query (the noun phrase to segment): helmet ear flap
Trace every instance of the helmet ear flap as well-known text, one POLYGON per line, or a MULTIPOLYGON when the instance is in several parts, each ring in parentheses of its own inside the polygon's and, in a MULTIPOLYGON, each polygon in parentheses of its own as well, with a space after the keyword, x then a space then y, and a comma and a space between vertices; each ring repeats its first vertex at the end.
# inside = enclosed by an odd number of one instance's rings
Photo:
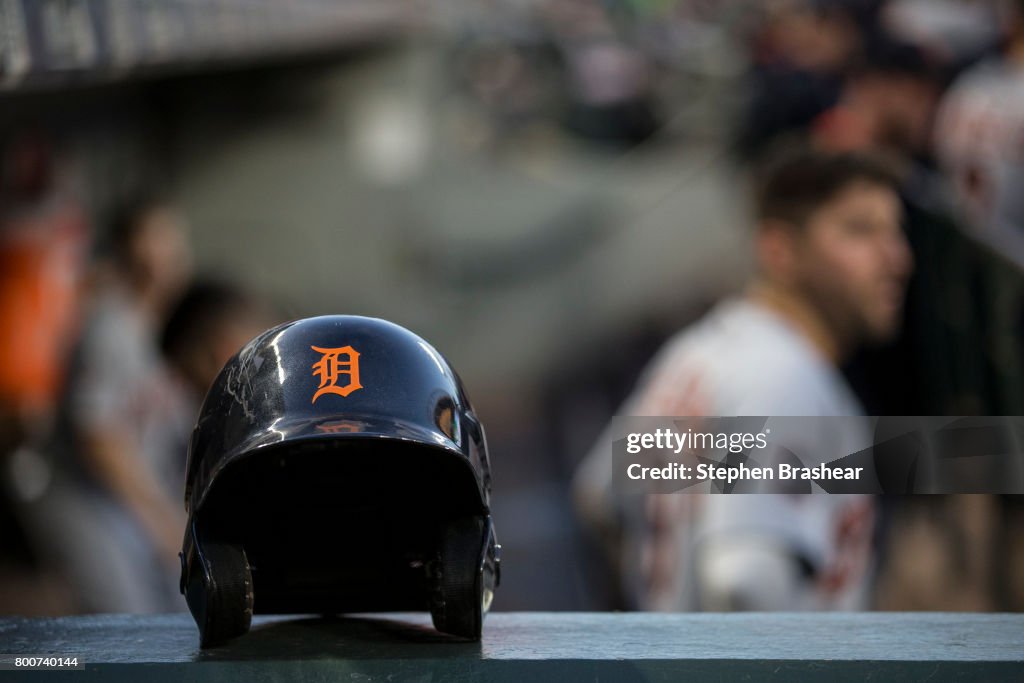
POLYGON ((470 515, 453 520, 444 525, 440 534, 438 553, 435 570, 431 615, 435 628, 441 632, 472 640, 480 640, 484 608, 483 584, 479 561, 485 540, 484 533, 486 526, 485 518, 477 515, 470 515))
POLYGON ((205 648, 217 645, 248 632, 251 625, 254 599, 252 575, 244 549, 240 545, 205 539, 200 542, 194 523, 189 528, 185 542, 185 549, 181 555, 182 571, 180 587, 200 632, 200 647, 205 648))

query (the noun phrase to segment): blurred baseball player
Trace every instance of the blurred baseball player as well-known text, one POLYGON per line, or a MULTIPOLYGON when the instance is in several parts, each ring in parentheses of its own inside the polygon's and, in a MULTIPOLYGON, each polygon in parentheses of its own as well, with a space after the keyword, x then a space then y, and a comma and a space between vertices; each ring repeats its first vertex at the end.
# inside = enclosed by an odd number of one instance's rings
POLYGON ((77 610, 85 612, 160 612, 182 609, 176 590, 177 553, 185 522, 178 503, 182 424, 191 420, 159 354, 155 337, 164 316, 189 279, 191 258, 183 219, 173 207, 159 200, 144 198, 124 206, 111 232, 112 261, 107 278, 97 289, 71 361, 49 453, 55 474, 48 490, 24 509, 26 524, 41 556, 64 574, 72 590, 77 610))
MULTIPOLYGON (((902 210, 895 177, 880 160, 858 153, 829 153, 798 147, 777 158, 761 177, 756 198, 756 274, 744 295, 722 302, 701 320, 669 341, 656 357, 619 414, 660 416, 858 416, 863 411, 836 366, 859 346, 888 339, 898 331, 905 286, 913 261, 901 228, 902 210)), ((870 572, 873 499, 863 496, 755 494, 735 495, 649 495, 639 504, 612 495, 610 435, 605 433, 577 472, 574 483, 574 498, 582 517, 606 537, 622 539, 615 552, 627 594, 639 609, 778 610, 859 608, 866 606, 870 572)), ((800 434, 802 447, 826 462, 870 445, 866 422, 853 420, 800 434)))
POLYGON ((1001 55, 979 62, 961 74, 943 97, 935 125, 934 146, 942 169, 950 178, 958 200, 964 205, 967 217, 975 229, 1019 232, 1024 224, 1024 155, 1021 144, 1024 133, 1024 2, 1007 3, 1009 11, 1004 48, 1001 55))

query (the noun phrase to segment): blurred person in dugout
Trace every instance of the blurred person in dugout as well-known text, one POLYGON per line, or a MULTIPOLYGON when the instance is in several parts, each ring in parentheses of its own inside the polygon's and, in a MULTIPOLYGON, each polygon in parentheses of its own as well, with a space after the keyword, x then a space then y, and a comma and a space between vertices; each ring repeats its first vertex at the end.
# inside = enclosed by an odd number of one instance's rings
POLYGON ((191 415, 161 357, 156 340, 170 306, 177 300, 190 274, 190 256, 183 219, 168 203, 147 197, 127 204, 116 217, 110 235, 110 260, 98 275, 76 348, 72 355, 52 437, 45 451, 53 471, 49 487, 41 496, 24 504, 21 517, 40 557, 65 576, 80 612, 160 612, 181 609, 176 587, 178 557, 185 520, 180 500, 183 488, 185 440, 191 415))
POLYGON ((38 478, 34 474, 39 467, 27 447, 38 444, 50 430, 61 383, 61 375, 69 344, 76 330, 79 293, 91 231, 79 194, 73 166, 54 149, 54 141, 41 130, 21 130, 0 141, 0 320, 4 324, 0 339, 0 460, 5 466, 1 480, 11 488, 33 489, 38 478))
MULTIPOLYGON (((743 295, 721 302, 699 322, 670 340, 657 355, 618 414, 646 416, 856 416, 864 412, 836 366, 858 347, 890 338, 898 332, 905 286, 913 261, 901 228, 902 210, 897 189, 899 181, 887 163, 866 153, 825 152, 798 145, 777 156, 761 174, 756 200, 756 275, 743 295)), ((573 484, 574 501, 581 516, 607 544, 628 599, 636 608, 659 610, 763 610, 862 609, 868 605, 873 559, 874 500, 871 496, 755 494, 729 495, 651 494, 641 498, 620 498, 612 489, 611 433, 605 432, 578 469, 573 484)), ((831 423, 795 436, 790 450, 824 462, 871 445, 867 419, 831 423)))
MULTIPOLYGON (((271 307, 251 293, 236 285, 222 280, 204 279, 192 283, 169 315, 160 339, 160 346, 170 365, 191 416, 197 416, 206 393, 227 361, 249 341, 265 330, 280 322, 271 307)), ((188 429, 182 436, 187 441, 191 432, 191 422, 188 429)))
POLYGON ((815 118, 810 125, 811 133, 817 145, 836 150, 882 150, 908 163, 920 160, 928 155, 932 120, 941 89, 941 71, 925 52, 912 44, 879 35, 873 43, 870 51, 851 68, 835 104, 815 118))
POLYGON ((964 207, 965 218, 973 229, 1018 233, 1024 229, 1024 0, 1008 3, 1003 40, 999 53, 970 67, 957 78, 942 99, 935 128, 934 143, 940 165, 949 178, 958 199, 964 207))

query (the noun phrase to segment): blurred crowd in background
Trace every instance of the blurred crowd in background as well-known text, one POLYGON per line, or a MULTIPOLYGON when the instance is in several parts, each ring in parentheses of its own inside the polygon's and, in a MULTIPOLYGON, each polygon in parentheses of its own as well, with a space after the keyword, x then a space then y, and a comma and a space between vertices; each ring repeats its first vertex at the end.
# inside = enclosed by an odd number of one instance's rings
MULTIPOLYGON (((751 173, 765 154, 787 147, 883 155, 897 171, 905 234, 913 262, 898 337, 845 358, 842 372, 868 415, 1024 415, 1024 2, 1005 0, 468 0, 412 3, 386 16, 355 11, 334 39, 321 28, 307 50, 291 35, 287 51, 255 49, 218 61, 171 56, 161 62, 32 71, 14 19, 44 22, 74 11, 101 28, 100 3, 8 2, 0 51, 0 346, 0 614, 183 610, 176 584, 186 444, 203 394, 222 364, 251 336, 282 320, 327 313, 370 314, 403 324, 433 342, 459 370, 487 430, 495 475, 494 508, 506 569, 495 609, 573 610, 663 608, 631 593, 625 570, 572 504, 571 478, 662 343, 744 285, 755 268, 751 173)), ((869 582, 859 609, 1024 610, 1024 506, 1015 496, 897 496, 873 501, 869 582)), ((298 32, 331 3, 304 2, 298 32)), ((260 49, 259 16, 244 45, 260 49)), ((190 26, 206 12, 193 2, 190 26)))

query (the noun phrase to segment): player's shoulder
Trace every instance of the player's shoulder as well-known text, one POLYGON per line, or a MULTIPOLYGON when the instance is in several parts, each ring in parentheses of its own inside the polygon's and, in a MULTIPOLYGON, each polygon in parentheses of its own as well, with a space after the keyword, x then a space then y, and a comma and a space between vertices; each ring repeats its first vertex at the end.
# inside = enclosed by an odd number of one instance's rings
POLYGON ((807 366, 808 356, 812 351, 804 338, 785 321, 759 304, 743 299, 727 299, 717 305, 695 324, 679 333, 666 344, 665 355, 681 357, 694 355, 717 360, 726 365, 752 370, 760 368, 764 372, 795 372, 807 366))
POLYGON ((953 80, 943 97, 939 107, 939 121, 949 121, 950 115, 960 113, 962 109, 989 108, 996 102, 1005 104, 1008 94, 1016 98, 1024 88, 1024 80, 1016 68, 1011 68, 1001 60, 989 60, 979 63, 967 69, 953 80))
POLYGON ((721 411, 735 414, 820 414, 832 410, 846 410, 846 390, 836 369, 800 334, 779 317, 755 303, 743 300, 728 300, 717 306, 699 321, 669 340, 659 355, 656 366, 661 373, 680 368, 699 374, 721 411))
POLYGON ((952 88, 988 87, 998 83, 1005 84, 1007 80, 1020 81, 1020 73, 1018 67, 1010 64, 1002 58, 989 58, 978 62, 966 69, 953 80, 952 88))

